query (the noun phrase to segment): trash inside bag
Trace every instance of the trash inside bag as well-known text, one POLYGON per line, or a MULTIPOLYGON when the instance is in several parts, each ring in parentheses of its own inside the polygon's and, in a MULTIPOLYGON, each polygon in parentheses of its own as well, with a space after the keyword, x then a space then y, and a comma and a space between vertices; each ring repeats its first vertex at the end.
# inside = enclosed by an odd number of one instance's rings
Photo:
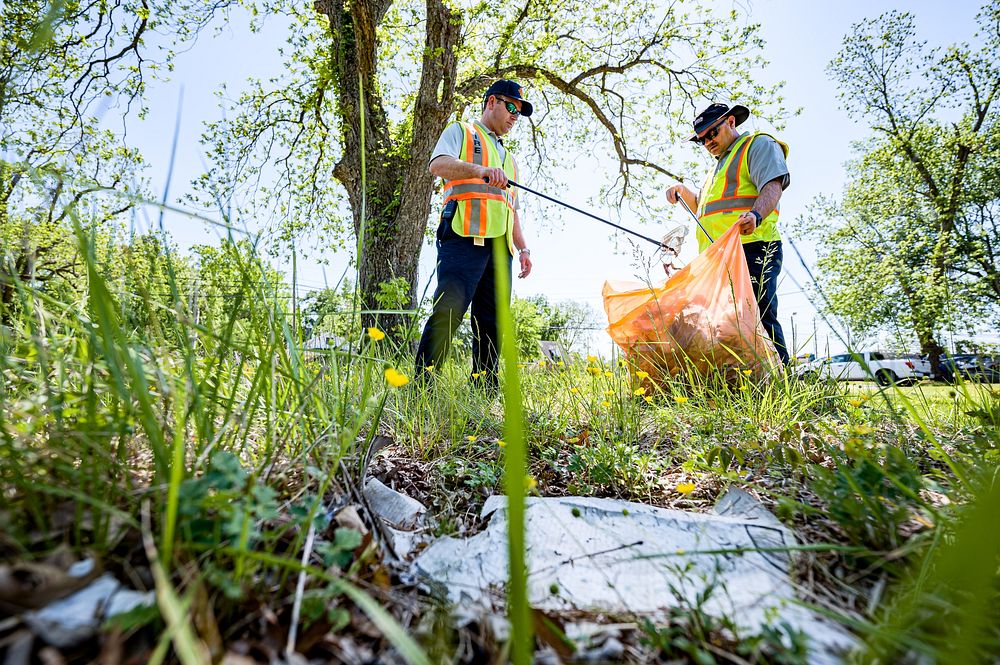
POLYGON ((603 289, 603 299, 609 322, 607 331, 636 369, 646 371, 654 381, 692 371, 702 376, 718 371, 731 380, 744 374, 760 376, 779 364, 778 356, 760 321, 760 316, 740 239, 738 224, 734 225, 693 261, 658 286, 635 282, 607 281, 603 289))

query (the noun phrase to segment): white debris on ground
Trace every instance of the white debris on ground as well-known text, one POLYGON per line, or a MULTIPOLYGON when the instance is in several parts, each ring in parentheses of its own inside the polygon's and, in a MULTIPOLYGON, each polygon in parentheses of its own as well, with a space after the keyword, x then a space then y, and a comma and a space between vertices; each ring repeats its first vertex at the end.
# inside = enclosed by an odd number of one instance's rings
MULTIPOLYGON (((793 533, 749 494, 733 488, 718 503, 715 514, 693 513, 610 499, 579 497, 529 498, 526 503, 526 526, 529 600, 532 607, 545 611, 572 610, 665 619, 668 609, 687 606, 711 585, 716 587, 700 610, 717 617, 729 617, 742 632, 759 633, 764 626, 784 622, 809 636, 810 663, 839 663, 839 654, 855 645, 854 638, 839 625, 823 619, 797 602, 790 573, 790 549, 797 545, 793 533)), ((462 619, 502 616, 507 576, 507 526, 505 497, 492 496, 483 507, 483 516, 493 515, 485 531, 465 540, 446 537, 435 541, 414 560, 414 570, 433 588, 448 596, 462 619)))
POLYGON ((381 519, 390 538, 393 551, 401 559, 406 559, 418 545, 429 539, 426 527, 426 507, 418 501, 390 488, 377 479, 371 478, 365 484, 363 493, 373 513, 381 519))
POLYGON ((93 637, 107 619, 142 606, 147 607, 155 604, 155 592, 139 592, 125 587, 110 574, 103 574, 84 588, 39 610, 27 612, 23 615, 23 620, 33 632, 49 644, 58 647, 70 647, 93 637))

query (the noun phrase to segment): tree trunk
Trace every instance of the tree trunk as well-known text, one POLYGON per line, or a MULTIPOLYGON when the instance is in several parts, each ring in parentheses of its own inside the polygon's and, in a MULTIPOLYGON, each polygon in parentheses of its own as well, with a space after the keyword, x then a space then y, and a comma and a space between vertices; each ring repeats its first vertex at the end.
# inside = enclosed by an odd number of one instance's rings
MULTIPOLYGON (((317 10, 328 15, 333 45, 332 54, 336 101, 342 120, 343 156, 334 168, 334 176, 345 186, 352 211, 355 234, 359 238, 364 224, 364 241, 358 265, 362 309, 370 311, 379 308, 376 297, 380 284, 395 278, 405 278, 409 288, 409 308, 416 307, 418 264, 433 191, 433 178, 427 168, 431 152, 452 113, 457 64, 455 54, 461 39, 461 18, 440 0, 426 0, 426 27, 423 66, 414 110, 412 133, 393 141, 377 78, 378 43, 376 30, 390 4, 389 0, 323 0, 316 3, 317 10), (364 152, 361 140, 361 108, 364 112, 364 152), (362 156, 365 164, 365 188, 362 183, 362 156)), ((402 315, 364 314, 361 323, 393 334, 408 323, 402 315)))
POLYGON ((945 354, 945 350, 937 341, 933 332, 924 330, 918 330, 917 335, 920 346, 921 354, 926 355, 930 363, 932 377, 937 377, 938 373, 938 367, 941 359, 945 354))

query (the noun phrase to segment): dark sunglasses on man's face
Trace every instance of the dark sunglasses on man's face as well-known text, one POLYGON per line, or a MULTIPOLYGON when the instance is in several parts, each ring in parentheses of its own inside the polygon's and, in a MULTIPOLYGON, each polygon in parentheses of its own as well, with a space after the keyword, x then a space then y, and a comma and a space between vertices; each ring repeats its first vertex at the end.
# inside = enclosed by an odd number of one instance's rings
POLYGON ((717 136, 721 129, 725 125, 725 121, 724 121, 707 132, 704 136, 696 139, 696 143, 700 145, 704 145, 708 141, 713 139, 717 136))
POLYGON ((506 109, 512 116, 517 117, 521 114, 517 107, 514 103, 503 99, 496 98, 503 103, 506 109))

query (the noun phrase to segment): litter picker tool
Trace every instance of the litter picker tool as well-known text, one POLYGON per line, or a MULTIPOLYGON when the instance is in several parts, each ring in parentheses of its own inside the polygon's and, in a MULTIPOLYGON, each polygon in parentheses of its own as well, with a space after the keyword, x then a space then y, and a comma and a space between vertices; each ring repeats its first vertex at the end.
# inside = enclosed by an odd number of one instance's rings
MULTIPOLYGON (((508 185, 513 186, 552 202, 563 206, 591 218, 646 241, 655 244, 657 247, 664 248, 664 241, 654 239, 600 217, 564 202, 529 188, 511 180, 508 180, 508 185)), ((483 179, 488 183, 488 178, 483 179)))
POLYGON ((686 203, 682 196, 678 193, 675 193, 676 199, 680 202, 682 206, 694 220, 698 226, 712 244, 714 240, 701 223, 699 219, 686 203))

